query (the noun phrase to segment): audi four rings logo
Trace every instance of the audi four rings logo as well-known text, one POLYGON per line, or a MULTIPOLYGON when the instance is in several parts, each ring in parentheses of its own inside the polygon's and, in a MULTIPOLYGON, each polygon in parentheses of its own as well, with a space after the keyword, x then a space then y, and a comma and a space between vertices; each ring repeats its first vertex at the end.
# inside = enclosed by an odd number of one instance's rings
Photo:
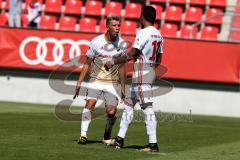
POLYGON ((89 46, 90 42, 87 40, 83 40, 75 41, 70 39, 66 39, 58 40, 54 38, 48 38, 42 39, 38 37, 29 37, 25 39, 24 39, 21 44, 19 50, 20 56, 24 62, 30 65, 35 65, 42 64, 46 66, 62 65, 64 63, 63 60, 64 54, 68 54, 70 60, 76 57, 81 55, 81 50, 79 46, 81 45, 85 45, 89 46), (36 54, 36 58, 34 59, 30 59, 25 52, 26 46, 32 43, 37 43, 35 54, 36 54), (65 53, 64 50, 64 44, 67 44, 71 46, 69 52, 70 53, 65 53), (52 52, 48 52, 48 50, 47 43, 54 44, 52 51, 52 52), (53 58, 51 59, 53 60, 47 60, 47 54, 51 53, 53 58))

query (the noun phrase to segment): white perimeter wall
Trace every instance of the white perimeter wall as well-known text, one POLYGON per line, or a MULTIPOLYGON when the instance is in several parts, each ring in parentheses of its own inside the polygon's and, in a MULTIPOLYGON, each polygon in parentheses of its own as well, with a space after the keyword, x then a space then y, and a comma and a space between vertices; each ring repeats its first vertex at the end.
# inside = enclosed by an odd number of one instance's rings
MULTIPOLYGON (((240 92, 233 92, 219 91, 207 90, 191 89, 177 88, 175 87, 172 91, 167 94, 160 96, 155 98, 154 102, 155 106, 155 110, 159 110, 163 112, 186 113, 188 114, 191 109, 192 114, 211 115, 225 116, 236 117, 240 117, 240 92)), ((61 101, 65 99, 72 99, 72 95, 67 95, 61 94, 51 89, 48 83, 48 79, 27 78, 13 77, 9 79, 5 76, 0 76, 0 101, 26 102, 33 103, 52 104, 56 104, 61 101)), ((85 105, 84 97, 80 97, 72 104, 77 105, 85 105)), ((77 83, 73 81, 69 81, 66 83, 74 85, 77 83)))

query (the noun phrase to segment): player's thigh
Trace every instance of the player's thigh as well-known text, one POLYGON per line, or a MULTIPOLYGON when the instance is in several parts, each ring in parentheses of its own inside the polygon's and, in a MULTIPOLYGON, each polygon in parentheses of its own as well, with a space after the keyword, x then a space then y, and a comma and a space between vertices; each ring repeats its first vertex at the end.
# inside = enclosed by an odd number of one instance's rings
POLYGON ((90 84, 89 82, 87 86, 88 90, 87 88, 86 98, 87 100, 92 99, 99 100, 97 99, 101 98, 102 90, 102 85, 96 82, 90 82, 90 84))
POLYGON ((105 102, 105 106, 113 106, 117 107, 119 100, 119 98, 115 95, 109 92, 103 92, 103 97, 105 102))
POLYGON ((132 87, 132 91, 135 95, 137 100, 140 104, 148 103, 152 103, 153 101, 153 96, 152 85, 150 84, 136 84, 132 87))

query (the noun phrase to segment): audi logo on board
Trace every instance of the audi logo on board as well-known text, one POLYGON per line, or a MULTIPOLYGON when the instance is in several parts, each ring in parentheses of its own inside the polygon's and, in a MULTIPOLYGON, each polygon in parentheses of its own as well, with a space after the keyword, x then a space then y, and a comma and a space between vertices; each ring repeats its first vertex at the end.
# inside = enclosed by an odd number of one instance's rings
POLYGON ((87 40, 81 40, 75 41, 71 39, 63 39, 59 40, 55 38, 45 38, 43 39, 35 36, 31 36, 23 40, 21 44, 20 43, 19 53, 22 60, 26 63, 30 65, 36 65, 41 64, 46 66, 50 66, 61 65, 64 63, 63 58, 67 53, 69 59, 72 59, 81 55, 81 51, 80 46, 83 45, 89 46, 90 42, 87 40), (35 51, 36 56, 37 57, 33 59, 29 57, 25 51, 26 51, 27 44, 28 45, 33 43, 37 44, 35 51), (68 53, 65 52, 64 45, 70 45, 70 48, 68 53), (47 45, 48 43, 54 45, 51 51, 50 53, 47 45), (52 54, 52 58, 51 60, 47 60, 48 54, 52 54))

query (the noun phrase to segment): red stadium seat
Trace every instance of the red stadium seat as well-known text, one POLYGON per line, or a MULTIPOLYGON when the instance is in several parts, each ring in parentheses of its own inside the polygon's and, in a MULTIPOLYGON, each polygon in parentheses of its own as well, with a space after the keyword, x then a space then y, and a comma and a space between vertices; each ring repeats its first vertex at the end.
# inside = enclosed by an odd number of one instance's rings
POLYGON ((8 26, 8 14, 7 13, 4 13, 0 14, 0 26, 8 26))
POLYGON ((232 20, 232 24, 231 27, 234 28, 240 28, 240 16, 233 16, 232 20))
POLYGON ((44 12, 51 13, 61 13, 62 0, 46 0, 45 4, 45 8, 44 12))
POLYGON ((193 27, 192 29, 191 25, 184 25, 183 27, 182 25, 180 32, 181 30, 180 34, 181 32, 180 37, 183 38, 190 39, 191 38, 195 38, 196 40, 197 36, 197 31, 198 33, 197 27, 193 27))
POLYGON ((80 21, 80 31, 95 32, 96 30, 96 23, 97 25, 96 19, 92 18, 81 18, 80 21))
POLYGON ((168 6, 166 10, 165 20, 168 21, 181 21, 182 12, 183 12, 181 7, 175 6, 168 6))
POLYGON ((222 16, 221 14, 223 13, 221 9, 211 8, 209 10, 208 8, 206 15, 206 19, 213 17, 215 17, 211 19, 207 21, 206 20, 206 24, 215 24, 219 25, 222 24, 222 16))
POLYGON ((101 16, 102 4, 102 2, 100 1, 94 1, 90 0, 92 1, 87 1, 85 5, 85 15, 92 16, 101 16))
POLYGON ((79 15, 81 14, 82 2, 81 0, 67 0, 66 2, 65 9, 64 13, 67 14, 79 15))
POLYGON ((114 14, 120 16, 121 15, 122 7, 122 3, 118 2, 109 2, 107 3, 106 3, 105 7, 105 11, 104 15, 106 16, 112 14, 114 14))
POLYGON ((9 10, 9 0, 5 0, 5 10, 9 10))
POLYGON ((192 23, 198 22, 202 20, 202 9, 200 8, 194 7, 190 7, 186 10, 185 21, 188 22, 194 22, 192 23))
POLYGON ((210 40, 217 40, 218 34, 218 28, 216 27, 209 26, 205 26, 201 31, 201 39, 210 40))
POLYGON ((162 15, 162 10, 163 10, 162 6, 158 5, 152 5, 156 10, 156 20, 160 20, 162 15))
POLYGON ((190 0, 190 6, 206 6, 206 0, 190 0))
POLYGON ((122 21, 121 24, 121 28, 120 29, 122 34, 129 34, 134 35, 136 33, 137 23, 133 21, 122 21))
POLYGON ((151 4, 154 3, 166 3, 167 0, 149 0, 149 1, 151 4))
POLYGON ((71 17, 65 16, 66 17, 61 17, 59 21, 59 29, 62 30, 70 30, 75 31, 76 22, 76 18, 75 17, 71 17))
POLYGON ((141 11, 142 5, 137 3, 129 3, 126 5, 125 12, 125 16, 124 16, 125 18, 138 19, 140 18, 141 11))
POLYGON ((230 34, 230 40, 232 41, 236 41, 240 42, 240 31, 231 31, 230 34))
POLYGON ((186 4, 186 0, 169 0, 169 3, 172 4, 176 4, 185 5, 186 4))
POLYGON ((163 37, 177 37, 177 25, 168 23, 163 24, 161 26, 161 30, 160 30, 163 37))
POLYGON ((99 31, 98 32, 102 33, 106 31, 106 20, 104 19, 105 20, 101 20, 99 26, 99 31))
POLYGON ((210 2, 210 6, 213 7, 224 7, 225 9, 227 2, 227 0, 211 0, 210 2))
POLYGON ((29 24, 28 19, 28 15, 26 14, 22 14, 21 17, 21 23, 22 27, 28 27, 28 22, 29 24))
POLYGON ((55 29, 56 19, 56 17, 55 16, 43 15, 45 16, 41 16, 40 19, 40 28, 43 29, 55 29))
POLYGON ((235 9, 235 13, 240 13, 240 0, 239 2, 239 6, 236 6, 235 9))

